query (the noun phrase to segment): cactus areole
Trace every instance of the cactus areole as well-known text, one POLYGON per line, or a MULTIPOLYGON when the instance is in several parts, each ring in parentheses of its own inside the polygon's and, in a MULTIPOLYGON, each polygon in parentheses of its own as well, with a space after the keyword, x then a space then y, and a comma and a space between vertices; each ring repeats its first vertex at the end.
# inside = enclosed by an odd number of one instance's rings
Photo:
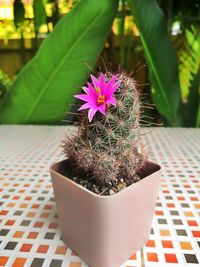
POLYGON ((65 154, 78 172, 73 178, 75 182, 79 183, 90 190, 98 194, 108 195, 116 193, 140 179, 140 169, 144 166, 145 158, 142 146, 140 142, 140 118, 141 114, 140 93, 136 84, 135 80, 123 72, 113 74, 109 72, 105 73, 99 73, 97 77, 90 75, 90 81, 82 88, 84 92, 73 96, 80 100, 80 106, 77 112, 82 118, 76 135, 72 137, 68 137, 63 144, 65 154))

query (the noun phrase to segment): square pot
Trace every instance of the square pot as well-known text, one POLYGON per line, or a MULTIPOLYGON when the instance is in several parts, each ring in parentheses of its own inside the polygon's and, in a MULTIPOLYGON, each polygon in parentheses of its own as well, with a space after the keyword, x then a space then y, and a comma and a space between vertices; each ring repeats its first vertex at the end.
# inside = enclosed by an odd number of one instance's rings
POLYGON ((160 180, 160 166, 151 162, 146 162, 145 168, 142 172, 143 179, 129 186, 116 194, 109 196, 100 196, 90 191, 63 175, 64 172, 70 178, 72 174, 68 160, 64 160, 51 166, 50 170, 60 226, 61 226, 62 236, 67 246, 77 253, 86 263, 93 267, 117 267, 130 258, 131 255, 143 246, 149 237, 160 180))

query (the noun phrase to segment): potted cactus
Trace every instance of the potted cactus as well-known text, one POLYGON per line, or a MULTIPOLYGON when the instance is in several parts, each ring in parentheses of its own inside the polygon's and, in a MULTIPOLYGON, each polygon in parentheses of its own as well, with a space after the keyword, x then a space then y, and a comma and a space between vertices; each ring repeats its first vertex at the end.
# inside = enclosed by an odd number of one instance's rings
POLYGON ((115 74, 108 72, 104 74, 100 73, 97 78, 91 75, 91 80, 83 89, 83 93, 74 96, 85 102, 79 109, 82 116, 79 127, 73 135, 66 138, 63 147, 67 159, 53 165, 50 169, 63 239, 67 245, 92 267, 115 267, 120 265, 145 244, 149 236, 160 179, 160 167, 156 164, 148 161, 144 153, 139 139, 141 108, 139 91, 134 80, 123 72, 115 74))

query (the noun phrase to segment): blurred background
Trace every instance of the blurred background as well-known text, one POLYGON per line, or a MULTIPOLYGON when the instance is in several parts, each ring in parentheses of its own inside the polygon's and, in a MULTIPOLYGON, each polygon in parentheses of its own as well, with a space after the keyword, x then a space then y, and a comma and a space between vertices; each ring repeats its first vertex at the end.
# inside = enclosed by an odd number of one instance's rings
MULTIPOLYGON (((200 4, 199 0, 159 0, 158 4, 164 14, 167 26, 167 30, 171 40, 175 52, 178 65, 178 78, 180 83, 182 110, 186 106, 190 106, 190 117, 185 116, 180 123, 172 123, 164 116, 158 105, 156 107, 152 95, 152 91, 148 67, 145 57, 144 46, 141 41, 140 34, 135 18, 125 0, 120 0, 119 6, 110 32, 95 68, 104 70, 104 64, 113 69, 117 69, 119 65, 124 69, 133 73, 139 84, 143 85, 143 100, 147 106, 154 108, 145 111, 145 115, 156 125, 162 124, 168 126, 199 127, 200 122, 199 101, 200 75, 200 4)), ((53 31, 59 20, 67 13, 69 13, 78 0, 48 0, 44 1, 20 0, 0 0, 0 104, 7 92, 9 86, 18 74, 23 66, 33 58, 40 46, 49 33, 53 31)), ((159 33, 156 38, 152 38, 152 43, 161 42, 159 33)), ((76 120, 73 116, 69 119, 76 120)))

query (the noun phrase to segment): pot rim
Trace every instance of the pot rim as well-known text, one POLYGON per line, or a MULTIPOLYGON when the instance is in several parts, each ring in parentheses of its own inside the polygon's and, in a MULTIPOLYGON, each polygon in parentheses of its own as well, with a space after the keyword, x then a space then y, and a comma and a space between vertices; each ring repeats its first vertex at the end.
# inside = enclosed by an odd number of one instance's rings
MULTIPOLYGON (((50 168, 50 172, 51 172, 56 175, 59 174, 59 178, 66 180, 74 186, 75 186, 84 191, 92 195, 97 198, 102 198, 106 199, 109 198, 109 199, 118 197, 120 195, 124 194, 128 191, 134 186, 136 186, 140 183, 141 183, 145 182, 143 181, 149 178, 156 173, 161 172, 161 166, 156 163, 150 161, 146 161, 147 164, 154 164, 157 168, 158 169, 145 176, 140 180, 134 183, 133 183, 125 188, 124 188, 118 192, 112 195, 103 195, 97 194, 79 184, 75 182, 71 179, 68 177, 63 175, 62 173, 55 169, 57 167, 68 160, 69 159, 65 159, 52 164, 51 164, 50 168)), ((144 168, 145 170, 145 167, 144 168)))

